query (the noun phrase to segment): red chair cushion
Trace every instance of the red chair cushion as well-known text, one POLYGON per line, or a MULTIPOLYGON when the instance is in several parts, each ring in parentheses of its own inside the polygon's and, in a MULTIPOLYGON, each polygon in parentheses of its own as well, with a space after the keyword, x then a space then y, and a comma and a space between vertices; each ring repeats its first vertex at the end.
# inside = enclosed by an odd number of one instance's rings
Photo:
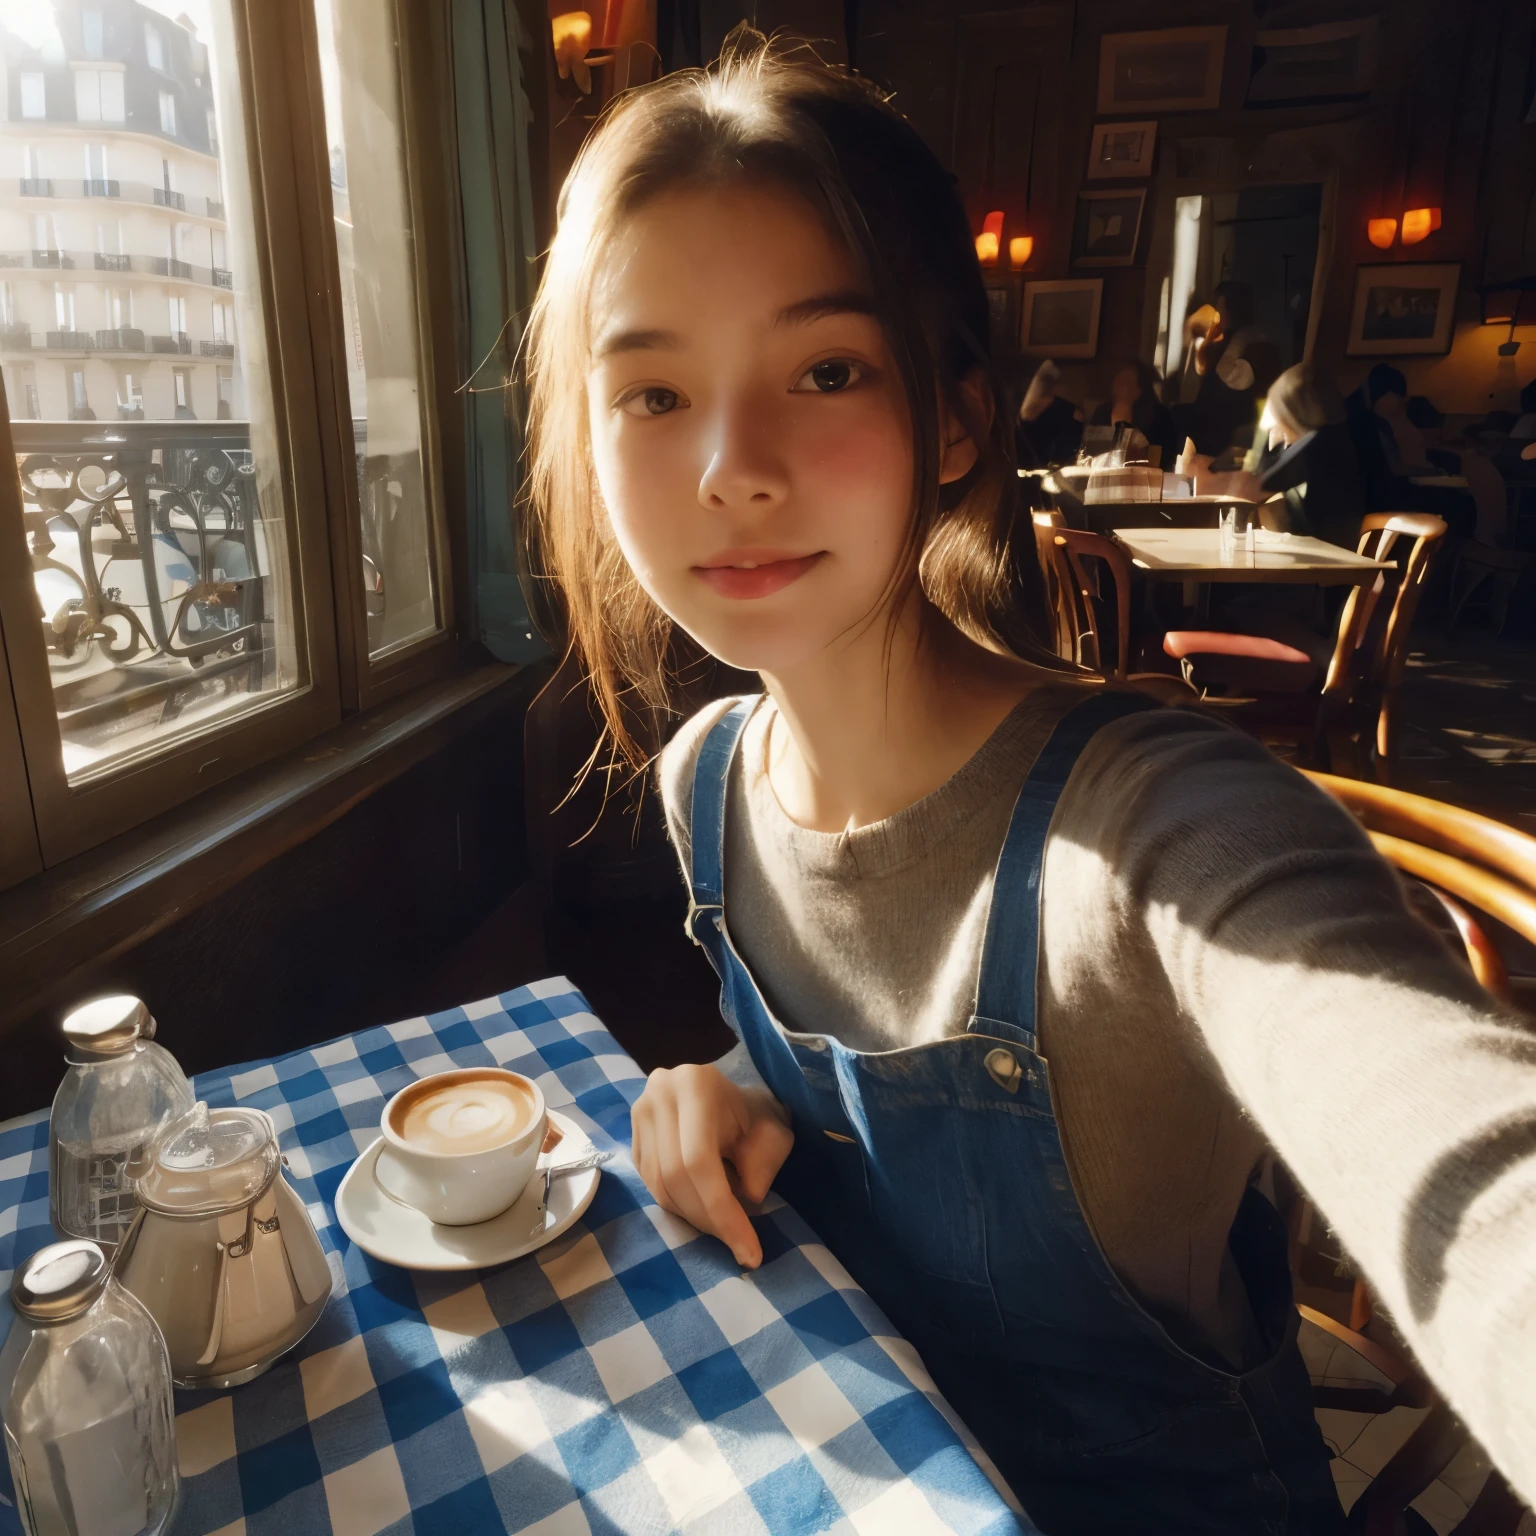
POLYGON ((1313 667, 1313 658, 1297 648, 1267 637, 1221 632, 1195 631, 1170 631, 1163 636, 1163 651, 1175 659, 1204 655, 1236 657, 1259 661, 1276 662, 1313 667))

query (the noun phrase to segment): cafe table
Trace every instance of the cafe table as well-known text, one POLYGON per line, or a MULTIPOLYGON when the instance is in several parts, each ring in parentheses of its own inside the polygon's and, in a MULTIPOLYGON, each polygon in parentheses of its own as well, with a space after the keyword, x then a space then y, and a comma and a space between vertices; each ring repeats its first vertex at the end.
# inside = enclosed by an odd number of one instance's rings
MULTIPOLYGON (((334 1293, 311 1335, 260 1378, 233 1390, 177 1393, 176 1432, 184 1492, 173 1536, 362 1536, 675 1532, 1034 1533, 917 1358, 805 1222, 774 1196, 754 1219, 765 1257, 760 1270, 742 1272, 726 1248, 655 1205, 627 1157, 631 1109, 645 1078, 566 978, 553 978, 440 1013, 366 1030, 303 1051, 197 1076, 194 1088, 211 1106, 253 1105, 274 1117, 292 1183, 313 1217, 333 1275, 334 1293), (417 1273, 378 1262, 351 1244, 335 1220, 334 1196, 350 1164, 375 1138, 384 1101, 413 1079, 453 1067, 503 1065, 537 1080, 549 1105, 614 1155, 582 1220, 544 1248, 494 1270, 417 1273)), ((46 1111, 0 1125, 0 1339, 10 1329, 9 1282, 16 1265, 49 1241, 46 1111)), ((0 1463, 0 1536, 22 1531, 8 1468, 0 1463)))
POLYGON ((1314 537, 1255 529, 1254 550, 1223 555, 1219 528, 1122 528, 1113 535, 1130 556, 1133 570, 1151 581, 1178 582, 1183 586, 1185 607, 1195 608, 1199 590, 1207 583, 1291 583, 1313 585, 1365 585, 1394 563, 1371 559, 1314 537))

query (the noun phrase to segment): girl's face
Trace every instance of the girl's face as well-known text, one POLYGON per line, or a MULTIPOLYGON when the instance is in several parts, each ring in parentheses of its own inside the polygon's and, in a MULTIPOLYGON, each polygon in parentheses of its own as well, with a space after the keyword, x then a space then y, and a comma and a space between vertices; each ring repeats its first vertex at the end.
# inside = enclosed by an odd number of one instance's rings
POLYGON ((878 609, 902 556, 910 517, 914 452, 904 388, 853 262, 806 203, 787 191, 743 189, 665 194, 646 205, 623 227, 594 290, 588 398, 591 438, 599 486, 617 539, 635 575, 658 605, 711 653, 743 669, 782 671, 824 652, 878 609))

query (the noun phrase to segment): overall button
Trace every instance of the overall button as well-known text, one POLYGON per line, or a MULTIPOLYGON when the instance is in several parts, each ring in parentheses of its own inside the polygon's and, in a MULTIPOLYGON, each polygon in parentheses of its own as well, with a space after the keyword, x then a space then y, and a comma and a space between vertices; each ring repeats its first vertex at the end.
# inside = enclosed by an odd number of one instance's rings
POLYGON ((855 1138, 832 1131, 828 1129, 824 1129, 824 1134, 827 1138, 840 1143, 851 1144, 855 1144, 855 1138))
POLYGON ((1017 1093, 1025 1072, 1013 1054, 1006 1049, 998 1048, 989 1052, 984 1059, 984 1065, 988 1073, 998 1085, 1010 1093, 1017 1093))

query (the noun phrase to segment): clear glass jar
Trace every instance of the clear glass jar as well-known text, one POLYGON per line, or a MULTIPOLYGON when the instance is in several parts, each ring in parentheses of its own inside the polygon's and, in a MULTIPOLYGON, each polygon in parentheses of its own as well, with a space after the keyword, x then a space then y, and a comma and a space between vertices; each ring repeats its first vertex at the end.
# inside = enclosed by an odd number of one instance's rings
POLYGON ((41 1249, 18 1269, 11 1291, 16 1318, 0 1356, 0 1414, 20 1515, 28 1536, 156 1536, 170 1527, 181 1493, 174 1437, 170 1364, 162 1335, 146 1309, 113 1278, 99 1245, 73 1239, 41 1249))
POLYGON ((74 1010, 63 1022, 68 1070, 55 1096, 50 1117, 50 1217, 57 1232, 114 1247, 126 1233, 137 1208, 130 1175, 157 1130, 168 1118, 186 1113, 195 1102, 192 1088, 175 1059, 152 1040, 155 1024, 142 1000, 120 995, 97 999, 74 1010))

